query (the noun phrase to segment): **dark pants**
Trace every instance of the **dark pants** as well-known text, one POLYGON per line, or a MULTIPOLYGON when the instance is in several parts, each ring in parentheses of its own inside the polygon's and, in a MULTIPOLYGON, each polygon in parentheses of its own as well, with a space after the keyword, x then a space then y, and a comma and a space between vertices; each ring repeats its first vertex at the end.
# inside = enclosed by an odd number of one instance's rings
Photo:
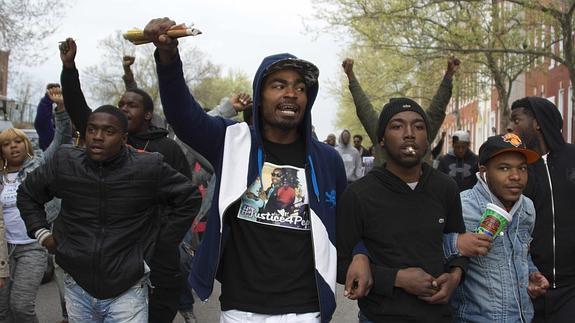
POLYGON ((533 301, 535 313, 533 323, 556 323, 571 322, 575 321, 575 285, 568 286, 554 289, 549 288, 545 295, 538 298, 533 301))
POLYGON ((358 313, 358 319, 359 323, 374 323, 368 319, 360 310, 358 313))
POLYGON ((168 288, 160 286, 154 286, 150 294, 149 309, 149 323, 172 323, 178 311, 179 301, 181 291, 181 287, 174 287, 168 288))
POLYGON ((192 269, 193 261, 193 250, 194 239, 198 238, 196 237, 190 228, 186 234, 182 242, 179 247, 180 259, 180 268, 183 275, 184 279, 182 291, 180 297, 179 306, 179 310, 184 311, 193 311, 194 297, 191 288, 188 286, 187 279, 192 269))

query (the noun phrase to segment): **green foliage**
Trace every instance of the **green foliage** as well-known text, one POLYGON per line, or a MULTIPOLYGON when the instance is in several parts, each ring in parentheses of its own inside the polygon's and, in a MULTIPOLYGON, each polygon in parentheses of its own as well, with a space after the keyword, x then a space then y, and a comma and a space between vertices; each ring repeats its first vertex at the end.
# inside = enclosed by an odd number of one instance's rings
MULTIPOLYGON (((344 55, 355 60, 354 71, 363 89, 368 96, 374 108, 379 112, 385 103, 394 97, 410 97, 419 101, 424 107, 428 106, 441 80, 446 62, 444 58, 421 61, 414 57, 407 57, 399 55, 396 51, 386 48, 379 50, 371 50, 370 48, 356 46, 344 55)), ((348 81, 342 69, 340 84, 329 89, 333 95, 339 97, 339 106, 337 114, 336 124, 339 129, 349 129, 352 134, 364 134, 364 145, 369 145, 369 140, 357 116, 354 103, 348 88, 348 81)))
MULTIPOLYGON (((368 67, 366 73, 380 75, 379 82, 393 82, 392 86, 388 85, 387 91, 379 92, 385 95, 393 94, 390 88, 395 86, 397 94, 407 95, 423 101, 433 93, 439 83, 437 76, 442 67, 439 61, 445 61, 449 55, 456 55, 462 60, 464 69, 456 80, 454 95, 464 95, 466 99, 475 96, 485 87, 484 81, 490 78, 499 94, 501 110, 507 111, 510 90, 514 81, 533 61, 535 55, 524 52, 515 52, 524 45, 526 32, 523 8, 500 1, 402 0, 323 0, 316 6, 318 17, 328 22, 330 28, 350 35, 350 53, 357 52, 357 48, 362 48, 361 55, 367 56, 365 52, 372 52, 374 59, 379 61, 368 67)), ((364 57, 356 56, 356 60, 366 64, 364 57)), ((375 90, 370 88, 365 90, 373 97, 375 90)), ((358 76, 365 78, 363 73, 357 72, 358 76)), ((362 79, 361 83, 365 87, 366 82, 362 79)))
POLYGON ((210 109, 218 105, 223 97, 230 97, 232 94, 240 92, 251 93, 251 81, 245 73, 235 70, 237 71, 230 71, 224 76, 213 76, 204 78, 196 84, 192 86, 192 92, 197 100, 199 100, 204 108, 210 109))

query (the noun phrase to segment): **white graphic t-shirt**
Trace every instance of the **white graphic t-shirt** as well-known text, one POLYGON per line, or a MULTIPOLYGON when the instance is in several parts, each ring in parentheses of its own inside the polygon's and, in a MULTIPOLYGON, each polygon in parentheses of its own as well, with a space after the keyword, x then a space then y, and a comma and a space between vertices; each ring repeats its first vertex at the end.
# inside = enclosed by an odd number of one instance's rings
POLYGON ((244 220, 266 225, 274 226, 298 230, 311 230, 310 222, 305 171, 304 169, 291 166, 281 166, 267 162, 263 164, 262 176, 257 178, 244 194, 241 199, 241 204, 239 209, 238 218, 244 220))
POLYGON ((20 180, 16 180, 17 176, 17 172, 6 174, 2 191, 0 195, 0 201, 2 205, 4 219, 6 234, 6 242, 14 244, 27 244, 36 241, 35 239, 31 239, 28 237, 26 227, 21 217, 16 204, 17 196, 17 190, 20 184, 20 180))

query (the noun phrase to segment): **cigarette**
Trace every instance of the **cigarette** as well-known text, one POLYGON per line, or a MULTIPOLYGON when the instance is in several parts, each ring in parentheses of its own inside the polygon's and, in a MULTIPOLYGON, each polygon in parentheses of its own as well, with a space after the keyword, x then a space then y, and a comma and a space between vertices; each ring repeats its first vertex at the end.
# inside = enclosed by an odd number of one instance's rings
MULTIPOLYGON (((129 41, 136 45, 146 44, 152 41, 147 38, 144 34, 144 31, 140 29, 132 29, 123 34, 124 39, 129 41)), ((201 31, 195 28, 184 28, 180 29, 175 29, 169 30, 165 33, 172 38, 177 38, 189 36, 194 36, 198 35, 202 33, 201 31)))

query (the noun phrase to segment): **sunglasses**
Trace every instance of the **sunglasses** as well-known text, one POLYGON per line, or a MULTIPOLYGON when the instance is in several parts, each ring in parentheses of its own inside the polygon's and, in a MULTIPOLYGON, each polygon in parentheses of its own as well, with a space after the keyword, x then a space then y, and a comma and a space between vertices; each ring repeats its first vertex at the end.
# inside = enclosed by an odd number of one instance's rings
POLYGON ((272 173, 271 176, 274 177, 281 177, 281 173, 272 173))

